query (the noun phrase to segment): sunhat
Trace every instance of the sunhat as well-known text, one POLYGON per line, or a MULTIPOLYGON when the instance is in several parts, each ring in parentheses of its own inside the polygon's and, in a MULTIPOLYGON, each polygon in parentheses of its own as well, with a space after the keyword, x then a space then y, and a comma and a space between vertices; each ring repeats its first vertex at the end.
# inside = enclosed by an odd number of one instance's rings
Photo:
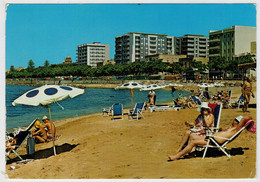
POLYGON ((34 125, 35 125, 36 128, 39 128, 41 126, 41 122, 38 120, 37 120, 34 125))
POLYGON ((242 120, 243 116, 239 115, 241 116, 236 117, 235 119, 239 124, 241 120, 242 120))
POLYGON ((200 112, 202 108, 209 109, 211 108, 208 106, 208 102, 201 102, 201 105, 197 110, 200 112))
POLYGON ((49 118, 47 116, 43 116, 42 120, 45 120, 49 118))

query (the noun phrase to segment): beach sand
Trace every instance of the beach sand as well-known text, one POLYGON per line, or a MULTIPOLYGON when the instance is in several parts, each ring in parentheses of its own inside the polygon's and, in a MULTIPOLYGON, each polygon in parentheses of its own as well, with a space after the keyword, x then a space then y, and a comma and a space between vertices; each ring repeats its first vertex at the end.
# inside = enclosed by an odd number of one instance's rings
MULTIPOLYGON (((256 172, 256 133, 251 133, 245 130, 237 139, 227 145, 227 149, 232 151, 231 159, 224 155, 219 156, 207 157, 203 160, 201 157, 187 158, 169 162, 167 154, 175 154, 184 133, 187 128, 183 123, 187 120, 192 121, 198 116, 199 112, 195 109, 186 109, 178 111, 171 110, 160 112, 143 112, 145 119, 128 121, 127 115, 124 115, 124 120, 111 120, 111 117, 102 117, 101 113, 58 121, 54 121, 57 127, 57 133, 62 136, 55 142, 57 153, 56 157, 53 155, 52 142, 41 144, 36 144, 36 149, 35 160, 24 164, 11 163, 6 165, 6 171, 8 178, 15 179, 189 179, 210 178, 214 179, 225 178, 255 178, 256 172), (14 170, 8 170, 12 166, 16 166, 14 170)), ((220 123, 220 127, 226 128, 230 126, 233 119, 239 115, 251 115, 256 122, 256 108, 249 108, 249 112, 243 114, 242 109, 223 109, 220 123)), ((233 92, 233 96, 239 96, 241 88, 237 87, 233 92)), ((19 154, 26 154, 25 144, 19 154)), ((252 103, 256 103, 256 98, 253 98, 252 103)))

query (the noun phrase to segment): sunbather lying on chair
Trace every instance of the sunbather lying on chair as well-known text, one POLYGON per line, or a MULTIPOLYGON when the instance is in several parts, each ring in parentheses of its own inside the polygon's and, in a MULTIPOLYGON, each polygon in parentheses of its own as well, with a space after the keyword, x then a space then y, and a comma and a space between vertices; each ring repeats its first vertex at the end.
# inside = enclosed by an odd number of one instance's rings
MULTIPOLYGON (((236 118, 235 118, 232 123, 232 127, 228 128, 225 130, 219 132, 212 135, 216 141, 217 142, 220 144, 221 144, 227 141, 227 140, 223 138, 230 138, 234 135, 250 120, 252 120, 253 119, 249 116, 243 116, 245 117, 240 116, 236 118)), ((199 145, 205 145, 207 144, 206 137, 205 135, 200 136, 195 133, 192 133, 189 138, 189 141, 187 146, 182 150, 175 155, 173 156, 168 156, 170 160, 172 160, 173 161, 178 159, 186 154, 191 152, 193 148, 199 145)), ((254 123, 252 123, 248 125, 246 129, 252 132, 256 132, 255 131, 251 129, 254 128, 254 123)))

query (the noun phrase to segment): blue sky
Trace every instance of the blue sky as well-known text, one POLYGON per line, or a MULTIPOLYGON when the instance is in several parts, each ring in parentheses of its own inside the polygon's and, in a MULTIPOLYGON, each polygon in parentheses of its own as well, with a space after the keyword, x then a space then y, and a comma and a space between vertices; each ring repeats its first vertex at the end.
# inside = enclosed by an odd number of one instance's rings
POLYGON ((182 36, 185 34, 198 34, 208 36, 210 30, 219 30, 230 27, 233 25, 252 26, 256 26, 256 9, 254 5, 250 4, 143 4, 139 5, 135 4, 78 4, 66 5, 57 4, 53 5, 41 4, 30 5, 26 4, 13 4, 8 6, 7 10, 6 25, 6 70, 12 65, 16 68, 20 66, 26 68, 30 59, 34 61, 36 67, 44 65, 44 61, 47 60, 52 64, 56 64, 61 63, 69 54, 74 62, 76 62, 76 55, 77 45, 87 43, 98 42, 110 44, 110 58, 114 58, 115 46, 115 37, 130 32, 155 33, 166 34, 170 36, 182 36))

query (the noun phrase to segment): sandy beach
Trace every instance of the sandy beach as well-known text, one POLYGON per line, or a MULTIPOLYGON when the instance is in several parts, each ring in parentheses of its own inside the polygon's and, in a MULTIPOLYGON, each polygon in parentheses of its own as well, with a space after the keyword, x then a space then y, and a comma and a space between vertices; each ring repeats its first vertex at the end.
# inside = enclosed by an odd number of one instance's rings
MULTIPOLYGON (((199 112, 195 108, 177 111, 173 110, 158 112, 152 112, 145 111, 143 114, 145 119, 128 121, 126 109, 123 120, 111 120, 111 117, 102 117, 101 113, 63 120, 55 121, 57 128, 57 134, 62 135, 55 143, 57 155, 53 156, 52 142, 41 144, 36 144, 36 152, 32 157, 34 160, 25 164, 18 164, 11 161, 7 161, 6 170, 7 177, 11 179, 201 179, 205 178, 216 179, 231 178, 235 179, 240 178, 256 178, 256 133, 251 133, 245 130, 241 134, 237 139, 227 145, 227 149, 232 153, 231 159, 221 153, 216 154, 211 157, 206 157, 204 160, 199 156, 191 158, 186 157, 176 161, 168 161, 167 154, 175 154, 184 133, 187 128, 184 124, 185 120, 193 121, 198 116, 199 112), (13 170, 9 170, 12 165, 16 168, 13 170)), ((249 112, 243 113, 241 109, 223 109, 220 123, 220 127, 225 128, 229 127, 233 119, 239 115, 251 115, 256 122, 256 108, 250 107, 249 112)), ((233 97, 238 97, 240 94, 240 86, 233 89, 233 97)), ((25 144, 20 152, 21 156, 27 158, 25 144)), ((256 98, 251 100, 252 105, 256 103, 256 98)), ((255 93, 256 87, 254 86, 255 93)))

